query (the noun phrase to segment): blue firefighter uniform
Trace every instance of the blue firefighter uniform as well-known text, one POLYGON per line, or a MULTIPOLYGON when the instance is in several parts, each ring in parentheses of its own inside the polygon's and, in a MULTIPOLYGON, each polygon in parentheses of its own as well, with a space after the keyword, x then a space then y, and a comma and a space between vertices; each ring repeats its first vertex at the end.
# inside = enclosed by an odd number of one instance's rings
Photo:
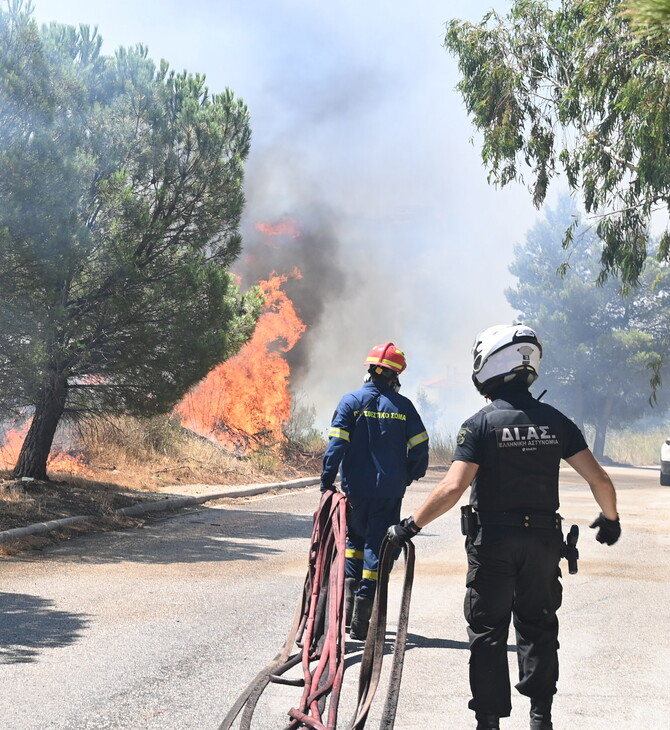
POLYGON ((411 401, 384 383, 368 382, 360 389, 343 396, 334 414, 329 434, 329 442, 323 459, 322 484, 327 488, 332 486, 341 466, 341 486, 352 508, 348 513, 347 530, 346 575, 360 580, 358 595, 367 598, 374 598, 380 547, 387 528, 399 521, 402 498, 408 485, 425 474, 428 463, 429 441, 425 426, 411 401))

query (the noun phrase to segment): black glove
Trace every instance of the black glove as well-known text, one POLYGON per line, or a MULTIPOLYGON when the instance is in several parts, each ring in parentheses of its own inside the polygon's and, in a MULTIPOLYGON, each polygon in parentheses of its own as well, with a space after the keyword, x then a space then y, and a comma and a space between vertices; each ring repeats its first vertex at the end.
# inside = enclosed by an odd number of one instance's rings
POLYGON ((590 528, 599 528, 596 534, 596 540, 601 543, 612 545, 617 542, 621 534, 621 529, 619 517, 615 520, 607 519, 602 512, 590 526, 590 528))
POLYGON ((331 491, 335 492, 336 488, 334 484, 328 484, 323 481, 321 481, 320 487, 320 491, 322 494, 331 491))
POLYGON ((414 521, 413 517, 410 516, 401 521, 400 523, 389 527, 386 534, 389 541, 396 547, 401 547, 401 546, 419 533, 421 529, 414 521))

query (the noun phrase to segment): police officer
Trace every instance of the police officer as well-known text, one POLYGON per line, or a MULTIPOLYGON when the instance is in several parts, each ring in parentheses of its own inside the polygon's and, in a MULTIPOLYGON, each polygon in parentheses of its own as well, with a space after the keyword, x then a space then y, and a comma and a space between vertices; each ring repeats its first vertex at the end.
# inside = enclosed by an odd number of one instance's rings
POLYGON ((558 624, 556 613, 561 603, 560 561, 563 539, 560 525, 558 485, 560 459, 564 459, 586 480, 601 511, 590 527, 597 528, 596 540, 612 546, 621 535, 615 492, 611 479, 595 459, 578 427, 558 410, 534 398, 527 388, 537 379, 543 348, 534 330, 521 324, 490 327, 478 334, 473 349, 473 382, 490 403, 462 424, 450 470, 413 516, 388 529, 389 539, 397 546, 456 504, 471 483, 470 506, 463 508, 468 525, 466 543, 468 569, 464 607, 470 645, 470 682, 472 697, 468 707, 475 711, 478 730, 497 730, 500 718, 511 714, 510 684, 507 655, 507 637, 511 618, 516 632, 519 673, 518 691, 530 698, 530 729, 551 730, 551 704, 558 679, 558 624))
POLYGON ((343 396, 332 418, 328 445, 324 455, 321 479, 321 491, 332 489, 341 466, 341 487, 348 500, 345 593, 346 617, 352 639, 362 640, 366 638, 376 588, 379 553, 384 536, 389 526, 399 521, 402 498, 408 485, 425 475, 428 462, 428 434, 412 402, 398 392, 400 385, 398 377, 406 368, 405 354, 390 341, 373 347, 365 361, 368 371, 363 387, 343 396))

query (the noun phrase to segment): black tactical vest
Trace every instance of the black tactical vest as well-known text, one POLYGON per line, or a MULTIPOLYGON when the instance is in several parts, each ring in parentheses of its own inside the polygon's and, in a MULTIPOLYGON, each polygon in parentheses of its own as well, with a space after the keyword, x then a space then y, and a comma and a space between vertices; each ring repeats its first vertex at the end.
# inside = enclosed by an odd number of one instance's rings
POLYGON ((484 460, 479 469, 473 484, 471 502, 475 508, 484 511, 541 514, 552 514, 559 509, 558 480, 559 468, 569 436, 567 432, 564 416, 552 407, 534 400, 516 409, 504 400, 496 400, 484 409, 485 426, 482 435, 486 440, 484 460))

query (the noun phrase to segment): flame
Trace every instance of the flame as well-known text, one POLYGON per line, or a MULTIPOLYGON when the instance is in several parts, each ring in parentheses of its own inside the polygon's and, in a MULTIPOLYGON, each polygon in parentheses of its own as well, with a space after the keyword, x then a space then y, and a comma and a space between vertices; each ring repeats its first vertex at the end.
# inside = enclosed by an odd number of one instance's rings
POLYGON ((88 478, 93 478, 96 474, 87 466, 82 454, 63 451, 57 451, 51 454, 47 462, 47 470, 55 472, 61 472, 88 478))
MULTIPOLYGON (((265 307, 251 339, 235 356, 216 368, 182 400, 176 409, 183 425, 240 453, 266 446, 273 447, 284 441, 283 426, 290 417, 291 397, 289 390, 290 368, 282 354, 291 350, 306 330, 291 301, 281 287, 290 278, 302 279, 301 271, 294 269, 290 274, 278 275, 274 271, 269 280, 258 282, 265 297, 265 307)), ((20 426, 6 429, 0 449, 0 469, 11 470, 15 467, 30 424, 29 420, 20 426)), ((94 475, 85 462, 83 455, 75 452, 55 449, 46 464, 50 471, 90 477, 94 475)))
POLYGON ((29 424, 25 424, 24 426, 5 430, 3 443, 0 447, 0 468, 4 470, 12 470, 16 464, 20 453, 21 448, 27 434, 29 424))
POLYGON ((273 236, 278 236, 282 235, 289 236, 292 238, 298 238, 301 234, 297 221, 288 217, 283 219, 279 222, 274 224, 263 222, 256 223, 255 228, 266 235, 273 236))
MULTIPOLYGON (((75 452, 56 449, 52 451, 47 462, 47 469, 52 472, 60 472, 83 477, 92 478, 94 473, 86 464, 82 454, 75 452)), ((4 439, 0 449, 0 469, 7 470, 13 470, 18 460, 22 446, 31 424, 31 419, 19 427, 14 427, 4 431, 4 439)))
POLYGON ((290 417, 291 397, 289 390, 290 368, 282 354, 292 349, 307 328, 297 314, 291 301, 280 287, 290 278, 301 278, 300 271, 296 269, 289 275, 274 274, 267 280, 258 283, 265 297, 265 307, 250 341, 233 357, 210 372, 207 377, 183 399, 176 409, 184 426, 241 454, 265 446, 273 447, 284 441, 282 427, 290 417))

